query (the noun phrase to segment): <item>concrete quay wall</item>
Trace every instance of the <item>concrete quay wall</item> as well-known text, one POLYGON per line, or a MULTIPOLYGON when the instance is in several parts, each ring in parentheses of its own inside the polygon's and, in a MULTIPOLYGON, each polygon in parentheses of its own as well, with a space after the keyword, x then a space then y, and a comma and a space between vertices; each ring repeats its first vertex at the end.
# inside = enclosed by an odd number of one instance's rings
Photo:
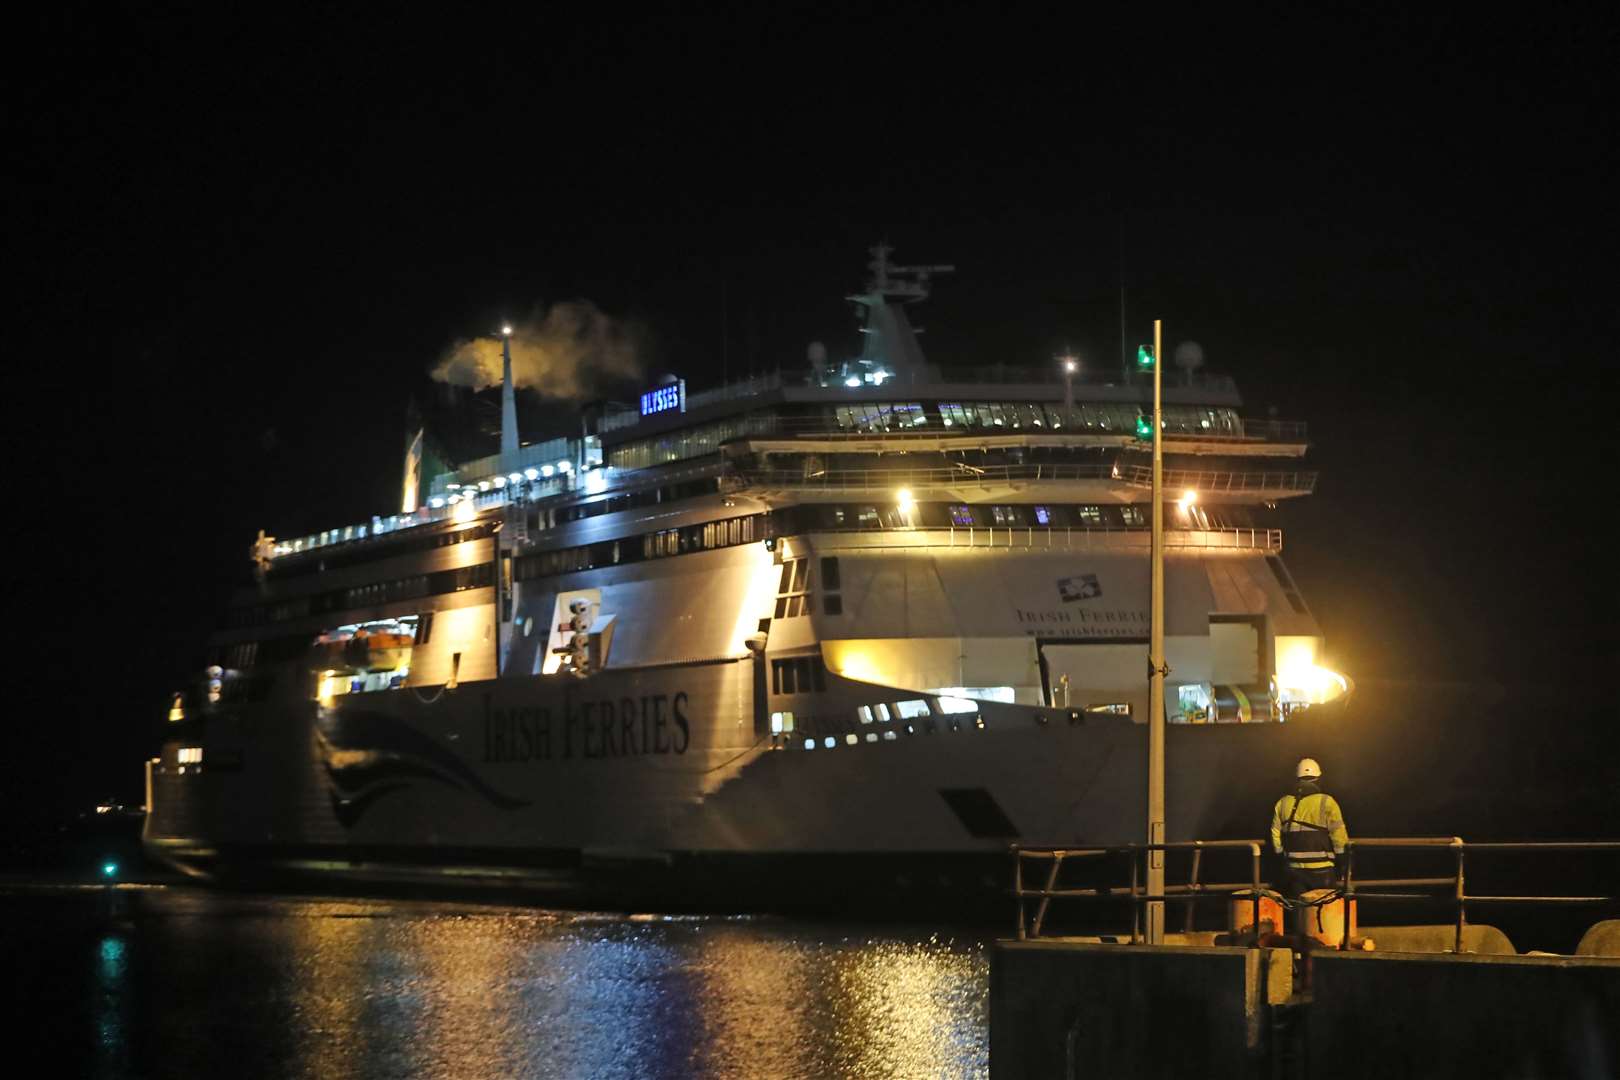
POLYGON ((990 1001, 990 1075, 994 1079, 1122 1076, 1143 1080, 1160 1077, 1261 1076, 1264 1063, 1265 1002, 1286 1000, 1292 991, 1289 950, 1188 946, 1147 947, 1043 940, 997 942, 992 953, 990 1001))
POLYGON ((1421 1077, 1620 1077, 1620 958, 1316 951, 1310 955, 1310 991, 1294 995, 1291 951, 1190 945, 1153 947, 1043 939, 999 942, 993 947, 990 986, 990 1075, 995 1080, 1029 1077, 1308 1077, 1312 1080, 1421 1077), (1276 1006, 1288 1005, 1279 1025, 1271 1024, 1276 1006))
POLYGON ((1422 1078, 1457 1077, 1620 1077, 1620 960, 1589 957, 1317 952, 1312 957, 1312 991, 1305 1024, 1306 1074, 1316 1080, 1338 1077, 1422 1078))

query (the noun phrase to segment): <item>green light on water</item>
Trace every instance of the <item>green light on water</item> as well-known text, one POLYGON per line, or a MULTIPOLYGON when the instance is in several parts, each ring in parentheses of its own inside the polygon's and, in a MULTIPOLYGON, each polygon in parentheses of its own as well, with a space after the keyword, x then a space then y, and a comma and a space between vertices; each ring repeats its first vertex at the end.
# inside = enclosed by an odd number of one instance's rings
POLYGON ((115 862, 108 862, 103 864, 102 869, 104 876, 109 877, 115 876, 118 870, 118 864, 115 862))

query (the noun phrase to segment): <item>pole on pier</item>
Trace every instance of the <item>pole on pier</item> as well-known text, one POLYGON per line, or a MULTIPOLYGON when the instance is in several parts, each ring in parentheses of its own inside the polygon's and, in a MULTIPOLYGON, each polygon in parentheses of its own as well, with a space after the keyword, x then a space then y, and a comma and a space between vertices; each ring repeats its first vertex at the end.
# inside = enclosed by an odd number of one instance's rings
MULTIPOLYGON (((1164 682, 1167 671, 1164 655, 1164 544, 1163 526, 1161 374, 1162 370, 1161 320, 1154 320, 1152 451, 1151 613, 1149 667, 1148 844, 1165 843, 1165 731, 1164 682)), ((1164 944, 1164 904, 1162 900, 1147 901, 1146 921, 1147 943, 1153 945, 1164 944)), ((1157 896, 1164 895, 1164 851, 1148 851, 1147 894, 1157 896)))

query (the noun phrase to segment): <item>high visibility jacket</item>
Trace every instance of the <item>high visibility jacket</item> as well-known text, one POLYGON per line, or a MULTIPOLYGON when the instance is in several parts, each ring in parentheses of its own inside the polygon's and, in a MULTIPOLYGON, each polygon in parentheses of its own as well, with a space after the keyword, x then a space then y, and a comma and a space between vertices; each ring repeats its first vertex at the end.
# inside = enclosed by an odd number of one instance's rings
POLYGON ((1274 851, 1280 854, 1286 853, 1290 865, 1302 869, 1321 869, 1333 866, 1335 856, 1342 853, 1348 841, 1348 835, 1340 808, 1332 796, 1318 791, 1310 791, 1301 796, 1290 794, 1279 799, 1275 806, 1271 834, 1274 851))

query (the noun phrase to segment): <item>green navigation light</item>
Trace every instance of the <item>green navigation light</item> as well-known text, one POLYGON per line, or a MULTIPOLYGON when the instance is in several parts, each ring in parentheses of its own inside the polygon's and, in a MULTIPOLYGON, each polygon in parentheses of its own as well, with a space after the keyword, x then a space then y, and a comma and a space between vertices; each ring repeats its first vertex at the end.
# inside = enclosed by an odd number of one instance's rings
POLYGON ((1154 436, 1152 418, 1147 415, 1138 413, 1135 426, 1135 435, 1140 440, 1151 441, 1154 436))
POLYGON ((1137 366, 1139 370, 1147 371, 1152 370, 1156 362, 1154 350, 1152 346, 1144 344, 1139 346, 1137 354, 1137 366))
POLYGON ((108 862, 103 864, 102 869, 103 875, 109 878, 115 876, 118 870, 118 864, 115 862, 108 862))

